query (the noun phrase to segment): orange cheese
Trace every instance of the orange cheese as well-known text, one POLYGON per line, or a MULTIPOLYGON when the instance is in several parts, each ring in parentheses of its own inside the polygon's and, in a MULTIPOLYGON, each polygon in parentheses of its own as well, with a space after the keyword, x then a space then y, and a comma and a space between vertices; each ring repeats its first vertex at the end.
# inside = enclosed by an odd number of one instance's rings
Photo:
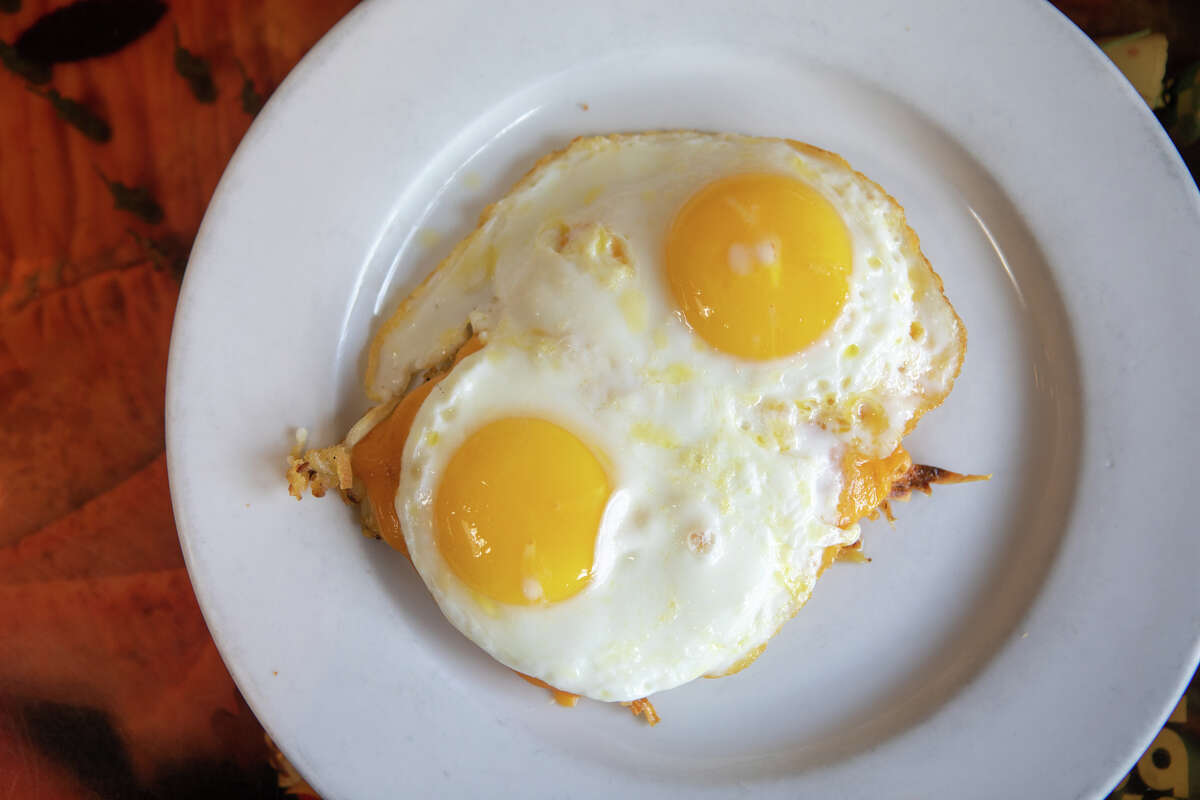
POLYGON ((846 528, 873 513, 888 496, 894 483, 905 475, 912 465, 911 458, 901 445, 892 454, 883 458, 867 458, 854 451, 848 451, 843 461, 844 486, 838 502, 839 527, 846 528))
MULTIPOLYGON (((407 394, 386 418, 378 424, 352 448, 351 465, 355 477, 362 482, 366 490, 366 501, 370 503, 382 537, 391 546, 407 555, 407 548, 395 508, 395 499, 400 478, 402 454, 416 414, 436 384, 446 375, 448 371, 431 378, 407 394)), ((459 350, 455 358, 454 365, 483 347, 483 341, 476 335, 469 339, 459 350)))
POLYGON ((549 691, 558 705, 566 707, 574 707, 579 699, 579 695, 559 690, 553 687, 541 680, 514 670, 516 674, 531 684, 540 687, 549 691))

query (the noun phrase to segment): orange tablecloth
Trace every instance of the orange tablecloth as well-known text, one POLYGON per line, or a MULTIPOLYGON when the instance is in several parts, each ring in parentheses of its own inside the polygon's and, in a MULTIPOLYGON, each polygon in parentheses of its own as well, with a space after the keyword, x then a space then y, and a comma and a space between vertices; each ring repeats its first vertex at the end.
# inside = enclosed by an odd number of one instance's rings
MULTIPOLYGON (((182 264, 223 168, 253 118, 242 105, 243 69, 259 95, 268 95, 305 51, 354 4, 349 0, 177 0, 149 33, 111 56, 55 65, 49 87, 84 103, 111 126, 111 141, 95 142, 59 117, 51 103, 10 70, 0 70, 0 409, 0 673, 0 798, 121 797, 270 797, 279 794, 262 733, 225 670, 196 607, 174 530, 163 458, 163 393, 168 341, 182 264), (209 63, 216 100, 202 103, 175 67, 175 31, 184 47, 209 63), (162 210, 161 223, 118 208, 102 175, 133 188, 144 188, 162 210)), ((14 13, 0 13, 0 39, 9 44, 43 13, 66 3, 28 0, 14 13)))
MULTIPOLYGON (((168 340, 180 273, 207 202, 236 144, 251 122, 257 97, 269 94, 303 53, 353 4, 350 0, 177 0, 148 32, 113 55, 54 65, 49 83, 32 87, 12 69, 0 69, 0 694, 0 798, 278 797, 281 793, 261 728, 242 702, 205 629, 184 570, 171 514, 163 456, 163 390, 168 340), (54 104, 44 91, 49 87, 90 111, 54 104), (96 119, 107 120, 112 136, 103 143, 96 119)), ((1200 709, 1184 705, 1119 796, 1200 796, 1196 735, 1200 709)), ((0 0, 0 39, 7 45, 61 0, 0 0)), ((1070 4, 1083 22, 1113 23, 1104 14, 1127 4, 1082 0, 1070 4)))

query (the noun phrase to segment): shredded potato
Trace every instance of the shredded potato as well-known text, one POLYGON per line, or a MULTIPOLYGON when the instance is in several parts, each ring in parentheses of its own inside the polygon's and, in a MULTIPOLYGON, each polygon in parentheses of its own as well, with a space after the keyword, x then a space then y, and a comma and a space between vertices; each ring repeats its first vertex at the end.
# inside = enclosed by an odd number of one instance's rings
POLYGON ((641 716, 651 727, 657 724, 662 720, 648 698, 642 698, 628 703, 622 703, 623 706, 629 707, 634 716, 641 716))
POLYGON ((992 475, 961 474, 937 467, 921 464, 913 464, 908 472, 895 481, 887 498, 880 503, 879 508, 890 523, 895 521, 895 517, 890 502, 895 501, 907 502, 915 490, 931 496, 933 484, 948 485, 988 480, 992 475))
POLYGON ((339 444, 324 448, 308 450, 299 455, 289 455, 288 460, 287 478, 289 486, 289 493, 298 500, 302 498, 306 489, 315 497, 323 497, 328 487, 341 490, 348 501, 354 501, 354 497, 345 495, 353 489, 353 477, 351 467, 350 450, 343 445, 339 444))

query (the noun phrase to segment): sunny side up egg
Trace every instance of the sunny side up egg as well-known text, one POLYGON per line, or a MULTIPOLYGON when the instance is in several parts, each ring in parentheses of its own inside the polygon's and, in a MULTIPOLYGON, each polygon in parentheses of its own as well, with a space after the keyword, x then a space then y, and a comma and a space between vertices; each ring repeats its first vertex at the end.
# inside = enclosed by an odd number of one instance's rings
POLYGON ((819 574, 840 548, 859 540, 858 519, 872 512, 911 463, 900 444, 920 416, 948 395, 965 352, 965 332, 896 201, 834 154, 791 141, 687 131, 584 138, 542 160, 507 196, 487 209, 478 227, 397 310, 371 342, 367 394, 379 403, 351 432, 346 442, 384 538, 406 552, 451 624, 503 664, 559 689, 604 701, 627 701, 746 665, 808 598, 819 574), (414 376, 425 369, 437 377, 409 390, 414 376))

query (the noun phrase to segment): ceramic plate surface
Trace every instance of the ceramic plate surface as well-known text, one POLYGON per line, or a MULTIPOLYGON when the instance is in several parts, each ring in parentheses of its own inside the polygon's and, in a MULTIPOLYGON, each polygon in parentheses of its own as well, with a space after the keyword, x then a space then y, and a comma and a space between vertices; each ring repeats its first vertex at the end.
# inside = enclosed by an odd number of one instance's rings
POLYGON ((171 492, 189 569, 208 623, 247 700, 289 757, 326 798, 390 798, 419 788, 441 794, 547 796, 656 794, 855 797, 1099 797, 1128 769, 1162 723, 1197 661, 1200 543, 1194 522, 1200 229, 1200 198, 1154 118, 1103 55, 1050 6, 1034 1, 999 3, 638 2, 481 4, 372 1, 357 9, 321 42, 278 91, 242 143, 210 206, 187 271, 171 345, 167 413, 171 492), (320 443, 336 441, 367 406, 360 387, 364 346, 380 321, 538 157, 581 134, 683 127, 795 138, 838 152, 899 199, 970 334, 965 366, 955 390, 907 442, 917 460, 995 477, 902 504, 896 526, 864 525, 868 566, 838 565, 752 668, 721 681, 702 680, 653 697, 664 722, 651 730, 618 707, 586 702, 567 712, 493 662, 446 624, 404 556, 360 535, 352 511, 335 499, 295 501, 285 492, 284 459, 298 425, 320 443))

